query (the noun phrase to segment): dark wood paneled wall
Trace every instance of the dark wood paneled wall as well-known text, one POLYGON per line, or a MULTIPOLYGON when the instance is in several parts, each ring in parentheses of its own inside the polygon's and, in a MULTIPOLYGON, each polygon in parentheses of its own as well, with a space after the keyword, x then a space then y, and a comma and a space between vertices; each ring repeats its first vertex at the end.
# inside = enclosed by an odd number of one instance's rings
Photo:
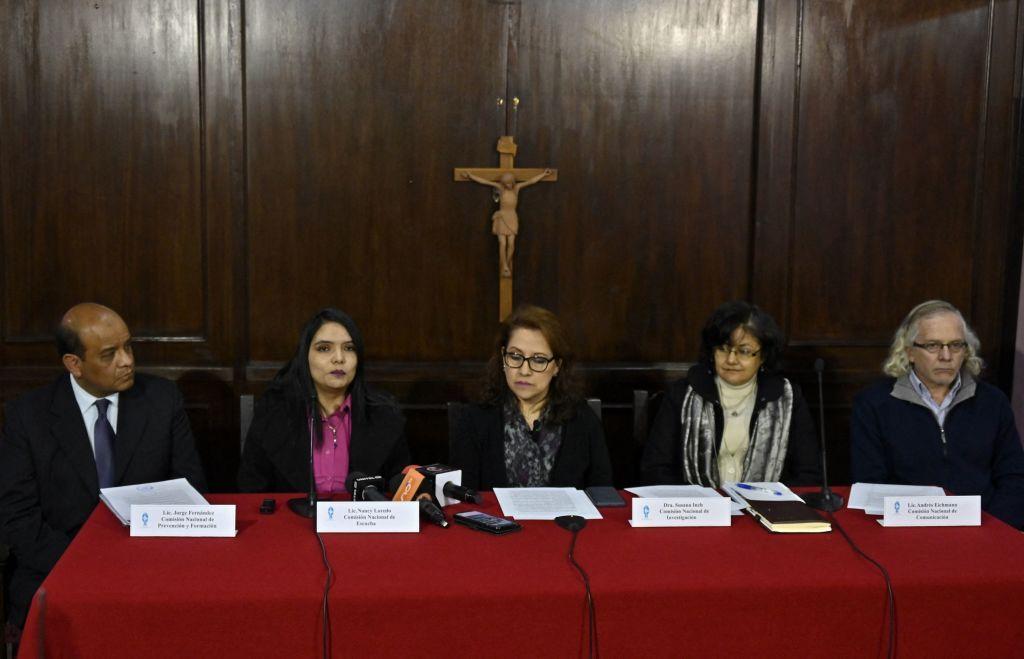
POLYGON ((846 425, 853 392, 876 376, 891 331, 911 305, 928 297, 947 297, 967 312, 982 339, 991 379, 1007 388, 1012 367, 1022 230, 1020 161, 1022 4, 1019 0, 868 1, 712 0, 450 0, 205 0, 55 2, 15 0, 0 7, 0 396, 6 400, 58 373, 49 335, 62 310, 81 299, 101 300, 120 310, 140 340, 139 363, 181 382, 212 483, 229 490, 237 463, 237 395, 261 389, 293 349, 298 327, 316 308, 331 303, 354 314, 368 340, 370 380, 394 392, 406 408, 416 456, 424 461, 446 456, 444 401, 469 397, 491 343, 497 312, 497 265, 490 190, 451 181, 454 166, 496 166, 495 142, 503 132, 517 136, 517 166, 559 168, 559 181, 522 192, 516 299, 549 306, 564 318, 583 357, 589 391, 606 401, 605 424, 621 485, 633 481, 636 453, 630 432, 633 388, 660 389, 696 357, 699 328, 709 311, 726 298, 750 297, 775 315, 791 340, 788 371, 809 387, 814 358, 827 359, 828 429, 840 481, 846 477, 846 425))

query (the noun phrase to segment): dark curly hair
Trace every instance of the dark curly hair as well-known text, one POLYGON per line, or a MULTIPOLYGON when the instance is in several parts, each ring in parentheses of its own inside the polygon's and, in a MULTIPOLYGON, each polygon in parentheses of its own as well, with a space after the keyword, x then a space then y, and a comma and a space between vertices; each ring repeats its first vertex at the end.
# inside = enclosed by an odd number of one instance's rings
POLYGON ((784 336, 772 317, 755 305, 745 301, 730 301, 719 306, 710 316, 701 332, 701 342, 699 350, 699 361, 714 369, 714 352, 717 347, 729 344, 732 333, 738 328, 755 337, 761 345, 760 353, 764 370, 770 372, 777 370, 781 353, 785 346, 784 336))
POLYGON ((506 380, 502 358, 502 351, 507 345, 514 329, 530 329, 539 331, 551 347, 554 359, 558 362, 559 372, 551 381, 546 407, 552 422, 561 425, 574 416, 576 407, 582 399, 580 387, 575 371, 576 358, 564 328, 554 313, 546 309, 530 305, 524 305, 517 308, 501 323, 491 356, 488 362, 481 394, 482 402, 500 406, 506 398, 514 395, 509 388, 506 380))

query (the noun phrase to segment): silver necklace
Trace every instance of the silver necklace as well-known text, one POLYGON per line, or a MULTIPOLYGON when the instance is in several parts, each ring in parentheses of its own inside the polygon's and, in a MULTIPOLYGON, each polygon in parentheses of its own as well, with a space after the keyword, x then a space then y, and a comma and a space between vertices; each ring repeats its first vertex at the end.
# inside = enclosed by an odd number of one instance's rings
POLYGON ((333 441, 333 445, 336 449, 337 445, 337 436, 338 428, 330 424, 327 418, 322 416, 322 421, 330 431, 332 434, 333 441))

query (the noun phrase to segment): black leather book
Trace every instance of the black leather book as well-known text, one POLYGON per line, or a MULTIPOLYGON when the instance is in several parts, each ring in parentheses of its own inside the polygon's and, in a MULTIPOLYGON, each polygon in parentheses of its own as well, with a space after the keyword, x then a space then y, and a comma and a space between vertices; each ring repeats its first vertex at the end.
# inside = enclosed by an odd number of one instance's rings
POLYGON ((801 501, 752 501, 748 500, 749 510, 758 521, 772 532, 783 533, 822 533, 831 531, 831 524, 815 511, 801 501))

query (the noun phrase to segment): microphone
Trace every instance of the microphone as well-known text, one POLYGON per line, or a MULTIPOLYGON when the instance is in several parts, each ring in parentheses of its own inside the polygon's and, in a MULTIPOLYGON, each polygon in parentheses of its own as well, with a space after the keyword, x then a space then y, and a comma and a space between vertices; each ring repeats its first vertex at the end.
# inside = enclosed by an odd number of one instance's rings
POLYGON ((821 357, 815 360, 814 368, 816 372, 819 396, 819 421, 822 465, 822 487, 820 492, 802 495, 802 497, 806 504, 815 509, 830 512, 838 510, 842 507, 844 500, 841 496, 831 491, 828 485, 827 470, 827 455, 825 435, 823 385, 824 361, 821 357))
POLYGON ((354 471, 349 473, 346 479, 346 489, 351 492, 353 501, 370 501, 385 502, 389 500, 383 492, 384 484, 384 479, 380 476, 368 476, 362 472, 354 471))
POLYGON ((294 513, 304 517, 311 518, 315 516, 317 501, 317 495, 315 481, 314 458, 314 445, 316 432, 320 431, 320 417, 316 410, 317 400, 315 392, 311 397, 307 410, 309 427, 309 463, 308 467, 309 477, 309 491, 307 496, 295 498, 288 500, 287 505, 294 513))
POLYGON ((457 500, 468 503, 473 503, 479 505, 483 503, 483 498, 479 493, 472 489, 452 482, 446 482, 442 489, 445 496, 457 500))
POLYGON ((393 494, 392 499, 396 501, 411 501, 415 499, 417 495, 424 491, 423 485, 424 477, 417 470, 417 465, 409 465, 402 469, 401 473, 397 474, 389 481, 388 488, 393 494))
POLYGON ((560 527, 572 533, 567 559, 581 577, 585 586, 585 592, 588 615, 588 630, 589 634, 588 643, 588 657, 600 657, 599 650, 596 611, 595 604, 588 574, 576 560, 574 555, 574 551, 579 532, 586 526, 587 521, 584 517, 576 515, 563 515, 554 518, 555 523, 560 527))
POLYGON ((389 484, 391 489, 394 493, 393 501, 418 501, 420 509, 421 517, 443 528, 448 526, 448 521, 443 511, 434 501, 430 491, 425 491, 422 486, 425 480, 423 475, 411 465, 403 469, 404 476, 399 474, 392 478, 389 484))
POLYGON ((483 503, 483 498, 479 493, 472 489, 461 485, 461 469, 457 469, 438 463, 425 466, 412 465, 425 477, 425 485, 432 493, 436 502, 444 506, 460 501, 479 505, 483 503))

